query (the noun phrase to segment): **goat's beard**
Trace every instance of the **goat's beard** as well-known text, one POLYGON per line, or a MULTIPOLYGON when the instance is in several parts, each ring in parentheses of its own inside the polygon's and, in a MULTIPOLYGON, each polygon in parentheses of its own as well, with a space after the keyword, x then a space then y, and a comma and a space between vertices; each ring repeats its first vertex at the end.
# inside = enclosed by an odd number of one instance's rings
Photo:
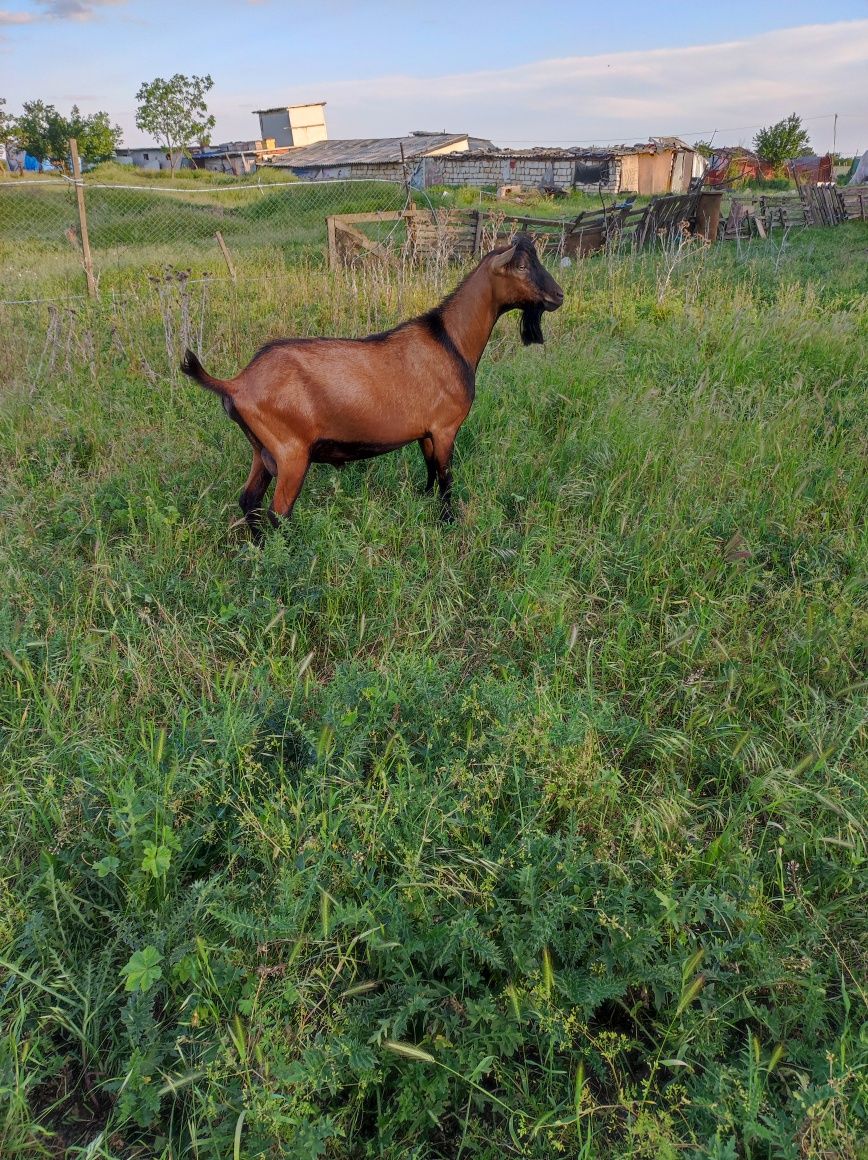
POLYGON ((543 307, 534 305, 522 308, 520 323, 520 332, 521 340, 524 345, 543 344, 544 340, 541 324, 541 318, 544 311, 543 307))

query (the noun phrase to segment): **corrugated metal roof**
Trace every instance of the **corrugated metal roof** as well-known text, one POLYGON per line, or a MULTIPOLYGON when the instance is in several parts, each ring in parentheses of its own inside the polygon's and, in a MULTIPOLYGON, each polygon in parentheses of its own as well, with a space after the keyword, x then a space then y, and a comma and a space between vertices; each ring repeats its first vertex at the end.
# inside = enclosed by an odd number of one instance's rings
POLYGON ((677 138, 655 138, 648 142, 625 145, 616 145, 562 148, 544 146, 525 149, 478 149, 460 155, 466 159, 477 160, 494 156, 508 158, 540 160, 601 159, 617 156, 644 153, 656 153, 674 148, 691 150, 690 146, 686 145, 677 138), (680 142, 677 146, 669 142, 680 142))
POLYGON ((417 135, 389 138, 334 140, 325 140, 309 145, 292 148, 287 154, 274 162, 276 166, 294 168, 396 162, 401 162, 401 145, 406 159, 422 156, 433 150, 465 141, 468 137, 467 133, 453 134, 438 133, 423 136, 417 135))

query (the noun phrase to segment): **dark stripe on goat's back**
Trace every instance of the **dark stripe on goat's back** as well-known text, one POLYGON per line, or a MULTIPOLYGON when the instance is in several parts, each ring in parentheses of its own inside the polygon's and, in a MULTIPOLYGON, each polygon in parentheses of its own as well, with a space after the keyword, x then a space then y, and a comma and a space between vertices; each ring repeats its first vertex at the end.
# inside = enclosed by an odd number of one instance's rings
POLYGON ((451 355, 457 366, 470 402, 475 398, 475 374, 472 367, 460 352, 448 331, 443 320, 441 309, 438 307, 421 316, 415 321, 427 331, 435 341, 439 344, 451 355))
POLYGON ((322 340, 315 338, 283 338, 271 340, 258 349, 248 365, 252 365, 273 351, 280 348, 293 346, 306 345, 317 342, 322 340))

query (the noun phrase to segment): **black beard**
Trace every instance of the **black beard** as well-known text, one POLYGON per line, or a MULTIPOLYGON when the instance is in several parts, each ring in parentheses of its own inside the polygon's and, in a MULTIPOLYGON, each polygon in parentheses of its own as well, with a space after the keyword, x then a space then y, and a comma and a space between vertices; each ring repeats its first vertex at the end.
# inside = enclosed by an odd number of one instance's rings
POLYGON ((522 309, 520 321, 520 332, 521 340, 524 345, 543 344, 544 340, 541 324, 541 319, 544 309, 540 306, 530 306, 522 309))

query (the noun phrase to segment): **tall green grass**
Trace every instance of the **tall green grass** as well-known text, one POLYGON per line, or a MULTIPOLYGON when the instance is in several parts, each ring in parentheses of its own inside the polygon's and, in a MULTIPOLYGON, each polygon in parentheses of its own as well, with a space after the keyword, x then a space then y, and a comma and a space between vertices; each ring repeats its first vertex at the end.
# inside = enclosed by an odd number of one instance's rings
POLYGON ((367 333, 430 306, 450 278, 245 262, 236 285, 161 281, 56 310, 2 307, 0 698, 3 796, 0 898, 0 1154, 5 1157, 578 1157, 851 1158, 866 1154, 865 886, 866 230, 857 224, 777 242, 589 260, 559 272, 567 304, 545 320, 547 346, 522 349, 514 315, 498 323, 457 450, 458 526, 440 527, 415 448, 345 470, 313 469, 289 525, 256 548, 233 526, 247 445, 213 400, 176 373, 181 346, 202 336, 205 366, 229 375, 275 334, 367 333))

